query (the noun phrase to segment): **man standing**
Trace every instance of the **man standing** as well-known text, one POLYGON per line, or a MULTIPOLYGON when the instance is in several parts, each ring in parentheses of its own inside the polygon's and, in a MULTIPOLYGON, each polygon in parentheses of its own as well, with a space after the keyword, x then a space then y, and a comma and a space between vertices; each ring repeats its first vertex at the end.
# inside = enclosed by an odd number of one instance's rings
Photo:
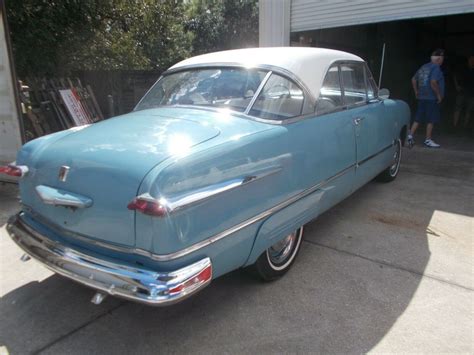
POLYGON ((441 146, 432 140, 432 136, 433 124, 440 122, 440 104, 444 98, 445 84, 443 73, 440 68, 444 59, 444 50, 438 49, 432 53, 431 62, 421 66, 412 78, 412 85, 418 102, 415 120, 407 137, 410 146, 414 144, 413 136, 420 123, 426 123, 426 137, 423 145, 432 148, 438 148, 441 146))

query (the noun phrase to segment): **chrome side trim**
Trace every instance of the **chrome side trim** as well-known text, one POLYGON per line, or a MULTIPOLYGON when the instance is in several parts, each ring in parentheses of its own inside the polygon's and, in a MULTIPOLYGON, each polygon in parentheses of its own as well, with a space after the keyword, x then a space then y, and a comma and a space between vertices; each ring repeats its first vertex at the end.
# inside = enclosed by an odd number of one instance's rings
POLYGON ((58 206, 62 206, 74 208, 86 208, 92 206, 93 200, 85 196, 84 196, 64 190, 58 189, 43 185, 39 185, 35 187, 37 193, 43 202, 43 203, 58 206))
POLYGON ((143 256, 153 260, 163 262, 177 259, 192 253, 207 246, 231 235, 248 226, 261 220, 303 198, 323 187, 330 182, 342 176, 351 170, 356 167, 356 163, 351 165, 332 176, 307 189, 300 192, 286 200, 265 211, 219 233, 179 251, 167 254, 156 254, 146 250, 138 248, 130 248, 106 243, 84 236, 73 233, 55 225, 33 211, 29 206, 22 205, 27 212, 32 214, 34 218, 60 234, 72 237, 87 243, 95 245, 102 248, 124 253, 131 253, 143 256))
POLYGON ((153 254, 146 252, 148 257, 158 261, 167 261, 179 258, 194 252, 220 240, 244 228, 265 218, 314 192, 330 182, 342 176, 354 168, 355 164, 354 164, 344 169, 338 173, 303 191, 269 209, 234 226, 211 237, 174 253, 166 254, 153 254))
POLYGON ((157 201, 167 209, 168 213, 172 213, 202 202, 215 196, 246 185, 250 183, 279 172, 282 170, 282 166, 276 166, 264 169, 263 169, 256 172, 255 174, 233 179, 199 189, 190 194, 169 199, 162 197, 155 199, 147 193, 137 196, 138 199, 157 201))
POLYGON ((182 300, 200 290, 211 282, 212 276, 212 267, 211 260, 207 257, 177 270, 169 272, 162 272, 130 266, 125 264, 117 263, 83 253, 51 240, 36 231, 23 222, 20 215, 16 215, 9 220, 6 228, 14 242, 28 254, 56 273, 92 288, 108 294, 151 305, 169 305, 182 300), (206 277, 189 285, 201 272, 206 272, 206 277))
POLYGON ((381 154, 387 150, 394 146, 395 142, 394 140, 391 144, 383 148, 374 154, 371 155, 367 157, 360 161, 358 161, 357 166, 363 165, 365 163, 372 159, 381 154))
MULTIPOLYGON (((196 251, 227 237, 250 225, 259 221, 282 209, 320 189, 330 182, 344 175, 353 169, 365 163, 369 160, 382 153, 393 146, 393 142, 392 144, 382 149, 378 152, 361 161, 356 164, 352 164, 334 175, 309 188, 302 191, 277 205, 230 228, 212 236, 209 238, 173 253, 165 254, 155 254, 146 250, 135 248, 131 248, 108 244, 82 236, 65 231, 60 232, 74 237, 84 241, 104 248, 126 253, 132 253, 146 257, 156 261, 168 261, 180 258, 196 251)), ((39 220, 44 219, 40 216, 39 220)), ((52 228, 58 229, 56 226, 52 228)))

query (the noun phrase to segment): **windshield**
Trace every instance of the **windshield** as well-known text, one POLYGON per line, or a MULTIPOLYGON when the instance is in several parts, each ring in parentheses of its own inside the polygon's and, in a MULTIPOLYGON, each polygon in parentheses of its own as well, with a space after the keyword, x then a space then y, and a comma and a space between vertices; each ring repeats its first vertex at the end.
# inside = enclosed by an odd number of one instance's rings
POLYGON ((162 77, 152 88, 139 103, 135 109, 139 110, 172 105, 194 105, 207 106, 219 108, 228 108, 235 111, 244 112, 268 71, 262 70, 239 68, 210 68, 206 69, 195 69, 173 73, 162 77))

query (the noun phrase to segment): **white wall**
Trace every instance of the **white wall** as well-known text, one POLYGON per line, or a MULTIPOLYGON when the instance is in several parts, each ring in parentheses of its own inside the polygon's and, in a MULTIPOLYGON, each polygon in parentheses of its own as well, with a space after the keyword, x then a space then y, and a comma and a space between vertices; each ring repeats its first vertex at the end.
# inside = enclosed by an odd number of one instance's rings
POLYGON ((289 46, 290 40, 290 22, 291 0, 259 0, 259 47, 285 46, 289 46))
MULTIPOLYGON (((0 165, 6 163, 16 160, 16 154, 21 146, 21 136, 18 118, 17 106, 16 105, 11 72, 11 64, 9 61, 7 44, 5 34, 5 26, 1 12, 0 15, 0 165)), ((3 11, 0 7, 0 12, 3 11)))

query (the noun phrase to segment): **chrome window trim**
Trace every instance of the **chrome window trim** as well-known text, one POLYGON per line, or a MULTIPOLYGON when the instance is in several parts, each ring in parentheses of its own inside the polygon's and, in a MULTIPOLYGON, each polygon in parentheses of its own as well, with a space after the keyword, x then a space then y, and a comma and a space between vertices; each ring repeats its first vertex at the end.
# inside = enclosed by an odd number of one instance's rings
MULTIPOLYGON (((367 97, 368 99, 367 92, 367 86, 365 78, 365 71, 364 64, 367 62, 353 61, 343 61, 339 62, 339 69, 341 74, 341 65, 353 65, 355 64, 362 65, 362 69, 364 74, 365 94, 366 98, 365 101, 361 101, 353 104, 343 106, 348 110, 353 108, 357 108, 362 106, 367 105, 368 102, 367 97)), ((343 93, 343 103, 345 104, 345 91, 344 84, 342 79, 342 75, 340 75, 341 89, 342 87, 343 93)))
MULTIPOLYGON (((303 100, 300 111, 300 114, 283 119, 279 120, 270 119, 266 119, 256 116, 248 115, 251 117, 253 117, 270 122, 275 121, 283 123, 287 123, 288 121, 292 122, 296 119, 300 119, 304 116, 310 115, 314 116, 314 111, 303 114, 303 110, 305 106, 305 101, 308 99, 304 90, 302 90, 303 94, 303 100)), ((270 79, 273 74, 296 84, 301 90, 301 86, 297 83, 291 79, 285 76, 275 72, 269 71, 270 75, 265 78, 265 84, 270 79)), ((262 88, 258 91, 259 95, 255 95, 251 102, 250 102, 248 107, 245 113, 248 114, 252 109, 257 99, 264 87, 263 85, 262 88)), ((313 102, 313 106, 315 106, 315 102, 313 102)))
MULTIPOLYGON (((341 94, 341 100, 343 104, 343 105, 339 106, 338 106, 333 110, 328 111, 318 114, 317 113, 317 104, 318 102, 316 100, 315 111, 315 115, 318 117, 329 114, 346 110, 347 108, 348 107, 344 105, 344 94, 342 83, 340 64, 340 63, 341 62, 337 61, 331 64, 327 70, 324 76, 323 81, 321 85, 320 91, 329 72, 333 67, 337 67, 338 71, 338 75, 339 87, 341 94)), ((320 94, 317 100, 321 97, 321 92, 320 94)))
POLYGON ((375 82, 375 81, 369 67, 368 66, 367 62, 364 62, 364 71, 366 79, 367 102, 370 103, 380 102, 381 101, 379 98, 378 93, 379 89, 375 82), (371 87, 374 91, 374 97, 373 99, 369 99, 368 92, 369 87, 371 87), (370 85, 370 79, 371 77, 374 85, 370 85))
POLYGON ((255 103, 258 97, 265 86, 267 82, 271 76, 273 72, 272 70, 268 71, 266 75, 260 84, 255 93, 248 106, 247 107, 244 112, 245 115, 249 115, 249 113, 251 109, 255 103))
MULTIPOLYGON (((261 64, 249 67, 240 63, 205 63, 201 64, 187 65, 165 71, 145 94, 140 100, 133 110, 137 112, 137 108, 146 96, 158 83, 161 79, 168 75, 183 71, 195 69, 216 68, 236 68, 247 69, 266 70, 271 73, 267 78, 268 72, 262 82, 267 79, 274 73, 294 82, 296 84, 302 89, 305 99, 309 99, 311 104, 315 106, 316 100, 314 96, 302 80, 301 80, 294 74, 283 68, 271 65, 265 65, 261 64)), ((249 104, 244 112, 240 112, 231 110, 232 114, 239 115, 240 117, 259 122, 277 125, 281 125, 290 124, 300 120, 315 116, 315 111, 286 119, 279 120, 265 119, 254 116, 248 114, 253 104, 261 90, 257 90, 249 104)), ((158 106, 167 108, 174 107, 182 107, 203 108, 202 106, 196 105, 169 105, 165 106, 158 106)), ((208 109, 214 110, 218 112, 220 108, 205 107, 208 109)))
POLYGON ((327 70, 323 80, 323 82, 330 69, 336 66, 338 67, 339 81, 343 103, 343 105, 336 108, 336 109, 319 114, 316 114, 317 107, 315 107, 315 115, 318 117, 329 114, 346 110, 350 110, 356 108, 369 104, 368 98, 366 76, 365 67, 367 67, 367 63, 364 61, 337 60, 331 64, 327 70), (349 105, 346 105, 344 100, 345 96, 345 89, 342 80, 341 69, 341 65, 345 64, 349 64, 351 65, 356 64, 363 65, 366 97, 366 101, 361 101, 357 103, 349 105))

